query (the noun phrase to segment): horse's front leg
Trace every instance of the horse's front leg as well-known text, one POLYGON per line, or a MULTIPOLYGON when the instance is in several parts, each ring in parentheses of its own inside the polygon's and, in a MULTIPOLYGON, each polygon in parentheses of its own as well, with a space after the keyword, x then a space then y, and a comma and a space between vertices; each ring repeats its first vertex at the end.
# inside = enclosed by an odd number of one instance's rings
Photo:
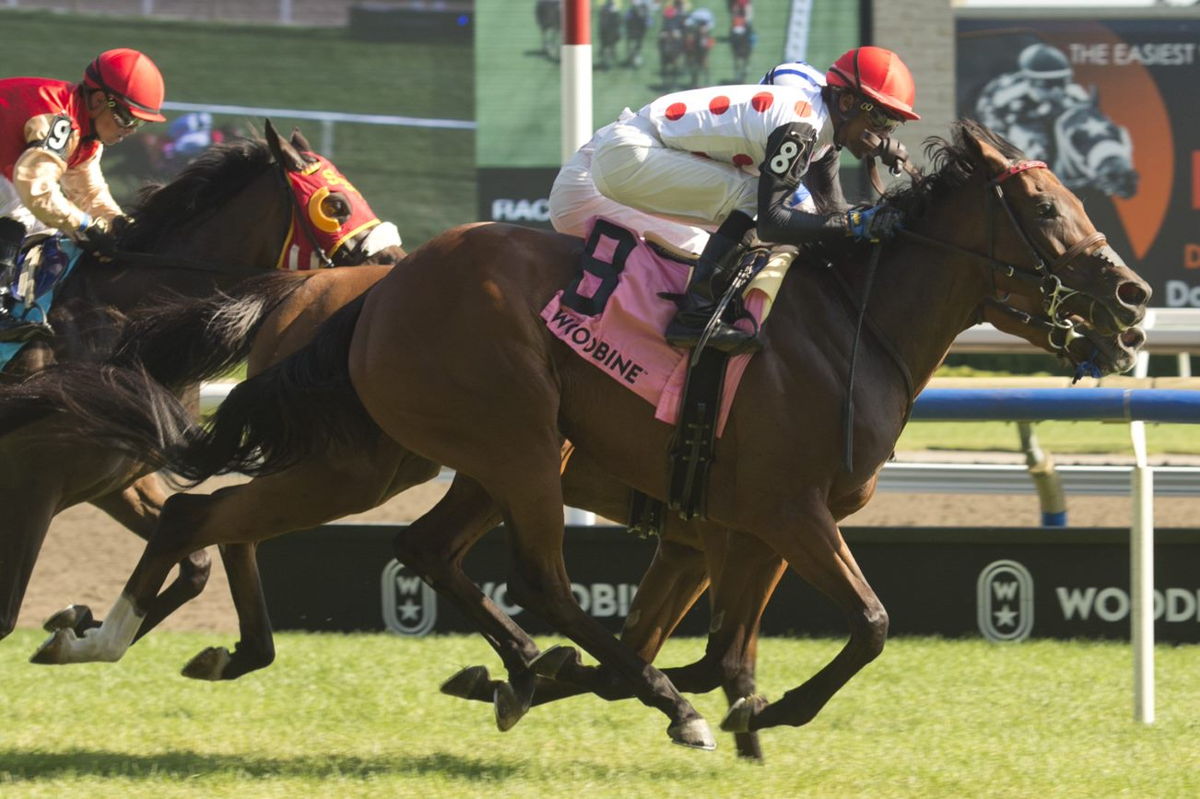
POLYGON ((57 509, 53 498, 19 490, 20 484, 0 480, 0 504, 3 504, 5 517, 0 536, 0 640, 9 635, 15 627, 23 599, 35 564, 51 521, 57 509))
MULTIPOLYGON (((882 651, 888 630, 888 616, 883 606, 861 572, 832 517, 824 506, 814 500, 812 511, 804 516, 808 524, 795 524, 788 528, 773 528, 760 535, 764 542, 785 558, 793 570, 813 586, 831 598, 846 615, 850 629, 850 639, 835 658, 807 681, 770 705, 754 697, 747 697, 735 702, 721 728, 731 732, 746 732, 779 725, 799 726, 809 722, 844 684, 882 651)), ((776 514, 776 518, 789 518, 788 514, 776 514)))

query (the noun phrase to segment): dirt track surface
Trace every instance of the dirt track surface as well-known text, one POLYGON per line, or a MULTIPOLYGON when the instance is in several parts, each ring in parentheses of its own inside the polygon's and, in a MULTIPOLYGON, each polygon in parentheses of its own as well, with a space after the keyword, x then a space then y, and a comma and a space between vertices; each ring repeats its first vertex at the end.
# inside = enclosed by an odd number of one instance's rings
MULTIPOLYGON (((32 578, 17 625, 36 628, 47 615, 71 602, 89 604, 98 614, 106 614, 140 555, 143 543, 100 511, 87 504, 70 508, 54 519, 32 578)), ((844 521, 845 526, 1033 526, 1040 522, 1036 495, 901 494, 880 492, 864 510, 844 521)), ((236 624, 223 571, 213 549, 213 573, 204 594, 184 607, 163 625, 164 629, 236 632, 236 624)), ((1068 513, 1072 526, 1122 526, 1128 524, 1131 508, 1129 497, 1068 496, 1068 513)), ((417 518, 443 494, 448 483, 436 482, 414 488, 368 513, 352 516, 347 520, 401 523, 417 518)), ((1156 527, 1185 527, 1198 525, 1200 501, 1194 498, 1159 498, 1155 502, 1156 527)), ((208 483, 196 490, 207 492, 222 484, 238 482, 230 479, 208 483)))

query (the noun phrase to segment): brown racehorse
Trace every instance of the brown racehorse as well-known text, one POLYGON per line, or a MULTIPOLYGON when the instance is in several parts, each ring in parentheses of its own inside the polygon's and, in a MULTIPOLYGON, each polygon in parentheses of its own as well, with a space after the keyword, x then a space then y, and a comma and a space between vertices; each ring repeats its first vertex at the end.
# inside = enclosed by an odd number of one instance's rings
MULTIPOLYGON (((839 390, 849 357, 848 301, 826 271, 794 271, 764 332, 769 346, 748 371, 718 456, 709 510, 714 522, 753 535, 777 565, 782 558, 843 608, 851 624, 851 641, 821 673, 774 704, 742 700, 727 721, 735 730, 804 723, 882 647, 887 617, 837 533, 836 520, 863 506, 904 422, 916 391, 926 381, 954 338, 999 290, 1039 297, 1049 319, 1078 315, 1121 347, 1134 346, 1149 290, 1103 243, 1077 202, 1047 170, 1010 162, 1018 154, 983 130, 966 122, 933 154, 940 169, 889 200, 906 213, 911 233, 882 252, 870 309, 874 324, 858 359, 862 390, 856 397, 853 471, 840 471, 839 390)), ((665 492, 663 461, 671 433, 642 405, 569 357, 543 330, 536 313, 569 276, 579 243, 522 229, 491 225, 455 229, 431 242, 379 283, 360 310, 339 314, 309 349, 243 385, 223 406, 212 436, 182 456, 207 462, 197 470, 211 472, 216 461, 248 469, 261 452, 265 471, 298 463, 352 427, 335 422, 323 428, 296 421, 300 413, 331 422, 331 398, 345 393, 344 378, 328 373, 351 336, 349 372, 364 405, 390 438, 433 461, 446 463, 476 479, 498 504, 514 539, 516 571, 510 585, 523 605, 542 613, 672 719, 671 736, 688 745, 709 745, 705 724, 662 675, 620 647, 574 606, 561 562, 562 488, 558 475, 560 428, 605 471, 656 497, 665 492), (318 409, 304 409, 291 389, 312 386, 319 377, 318 409), (257 414, 243 439, 247 411, 257 414)), ((198 538, 186 517, 190 498, 180 495, 169 502, 163 524, 103 629, 81 641, 63 635, 54 648, 62 661, 104 658, 127 645, 177 552, 246 535, 208 529, 211 540, 198 538)), ((533 656, 483 604, 475 615, 513 674, 533 656)), ((833 255, 841 272, 860 290, 868 283, 865 253, 850 247, 833 255)), ((421 567, 420 551, 452 559, 457 552, 410 541, 398 546, 402 559, 421 567)), ((427 575, 440 589, 470 594, 472 587, 427 575)))
MULTIPOLYGON (((264 140, 241 139, 210 149, 170 183, 146 192, 117 243, 118 253, 111 263, 82 263, 61 286, 49 319, 57 332, 53 340, 28 344, 9 365, 9 373, 26 374, 51 363, 101 359, 111 351, 126 314, 184 297, 204 297, 273 266, 292 222, 293 199, 283 172, 299 172, 310 166, 302 153, 312 149, 298 132, 289 143, 267 122, 264 140)), ((142 464, 117 453, 69 439, 37 444, 45 434, 64 429, 63 421, 48 419, 0 440, 0 502, 5 508, 6 525, 0 540, 0 639, 12 630, 31 573, 52 517, 65 508, 88 500, 141 536, 150 537, 166 494, 160 479, 142 464)), ((207 554, 201 551, 181 561, 181 574, 150 618, 150 623, 200 591, 209 572, 207 554)), ((355 194, 336 192, 327 198, 330 217, 348 216, 355 194)), ((336 255, 352 263, 364 260, 354 240, 336 255)), ((404 252, 396 247, 379 254, 376 259, 397 260, 404 252)), ((290 288, 304 281, 303 273, 285 276, 290 288)), ((66 618, 55 623, 86 624, 86 619, 66 618)), ((236 336, 238 319, 226 330, 236 336)))
MULTIPOLYGON (((770 593, 782 574, 782 560, 756 539, 707 523, 669 517, 654 559, 640 585, 620 639, 649 663, 709 582, 712 616, 725 622, 712 632, 703 657, 691 665, 663 670, 681 691, 706 692, 721 685, 731 701, 753 693, 757 624, 770 593)), ((160 307, 134 321, 119 349, 169 387, 191 384, 250 351, 251 376, 310 340, 318 323, 382 278, 387 268, 363 267, 320 271, 293 291, 282 278, 255 278, 239 286, 232 297, 160 307), (252 343, 211 334, 224 315, 258 327, 252 343), (194 349, 208 358, 224 351, 216 365, 191 354, 194 349), (267 308, 274 308, 262 322, 254 321, 267 308)), ((327 451, 289 471, 186 500, 186 520, 201 538, 240 537, 264 539, 293 529, 309 528, 344 514, 368 508, 428 475, 431 467, 385 441, 377 444, 366 461, 360 447, 351 452, 327 451)), ((272 662, 273 645, 251 544, 227 544, 221 547, 242 632, 234 652, 216 647, 206 649, 190 661, 183 673, 201 679, 231 679, 272 662)), ((443 501, 401 536, 401 548, 415 551, 430 575, 456 567, 475 540, 499 521, 498 510, 474 481, 459 475, 443 501), (430 556, 433 542, 441 540, 453 556, 430 556)), ((471 667, 447 681, 444 692, 495 704, 500 729, 511 728, 530 706, 590 690, 610 699, 630 696, 629 690, 598 673, 563 669, 558 680, 517 680, 512 684, 491 680, 484 667, 471 667)), ((563 479, 564 498, 570 503, 618 519, 629 506, 628 490, 581 454, 569 459, 563 479)), ((1068 356, 1077 362, 1091 356, 1096 345, 1107 354, 1102 362, 1105 371, 1121 371, 1131 365, 1133 353, 1112 353, 1099 337, 1068 356)), ((762 753, 755 733, 736 733, 739 755, 760 758, 762 753)), ((1055 350, 1037 325, 1010 330, 1049 350, 1055 350)), ((0 388, 0 402, 11 408, 16 397, 0 388)), ((72 383, 71 393, 103 394, 72 383)), ((174 501, 170 518, 176 519, 182 505, 174 501)))

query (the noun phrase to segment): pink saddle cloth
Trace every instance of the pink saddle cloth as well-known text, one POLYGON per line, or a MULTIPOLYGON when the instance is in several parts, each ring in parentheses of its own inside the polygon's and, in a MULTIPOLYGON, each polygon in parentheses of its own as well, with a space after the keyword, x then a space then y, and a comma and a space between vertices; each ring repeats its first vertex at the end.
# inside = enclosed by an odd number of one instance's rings
MULTIPOLYGON (((588 362, 654 406, 656 419, 672 425, 677 422, 690 351, 669 346, 662 333, 676 312, 676 304, 659 296, 660 292, 682 294, 690 274, 690 265, 658 252, 631 231, 600 217, 591 221, 582 274, 565 289, 557 292, 540 314, 552 333, 588 362)), ((716 435, 722 435, 738 384, 752 355, 746 354, 729 358, 716 435)), ((758 320, 765 305, 762 293, 751 291, 746 301, 747 310, 758 320)))

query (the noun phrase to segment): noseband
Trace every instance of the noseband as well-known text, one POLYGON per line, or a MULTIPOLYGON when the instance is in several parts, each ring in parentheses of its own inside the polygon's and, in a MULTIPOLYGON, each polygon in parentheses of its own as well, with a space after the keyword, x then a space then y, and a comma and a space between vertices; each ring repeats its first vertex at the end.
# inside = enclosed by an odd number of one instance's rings
POLYGON ((1003 210, 1028 250, 1033 264, 1029 267, 1018 267, 995 256, 995 235, 994 214, 989 210, 987 215, 988 235, 988 252, 982 254, 951 243, 903 230, 899 234, 914 241, 967 255, 984 262, 992 271, 994 291, 998 298, 991 301, 1005 308, 1010 308, 1004 302, 1008 295, 995 286, 995 277, 1000 275, 1037 286, 1041 297, 1041 305, 1051 325, 1060 333, 1060 341, 1056 341, 1053 329, 1048 337, 1050 345, 1061 354, 1066 354, 1069 343, 1080 335, 1070 321, 1058 318, 1063 302, 1078 292, 1065 286, 1056 273, 1079 257, 1107 244, 1103 232, 1096 231, 1067 248, 1063 253, 1048 261, 1020 221, 1003 191, 1003 185, 1009 178, 1032 169, 1049 169, 1045 162, 1034 160, 1023 160, 1014 164, 986 183, 987 203, 991 207, 993 199, 1003 210))

